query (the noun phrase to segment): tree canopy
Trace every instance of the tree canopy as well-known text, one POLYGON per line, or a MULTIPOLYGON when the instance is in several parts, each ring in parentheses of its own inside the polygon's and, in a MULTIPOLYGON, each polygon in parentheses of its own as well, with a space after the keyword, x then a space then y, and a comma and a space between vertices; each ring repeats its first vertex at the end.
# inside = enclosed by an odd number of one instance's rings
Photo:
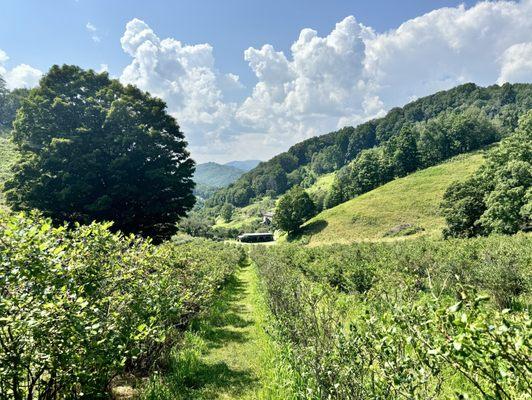
POLYGON ((20 106, 22 99, 26 97, 29 91, 27 89, 21 88, 15 89, 11 91, 8 89, 5 81, 1 75, 0 77, 0 132, 9 130, 12 128, 12 124, 15 118, 17 110, 20 106))
POLYGON ((175 232, 177 220, 194 206, 192 174, 194 170, 194 161, 190 159, 186 141, 174 118, 167 113, 165 102, 130 85, 125 86, 116 80, 111 80, 107 73, 96 73, 91 70, 85 71, 76 66, 65 65, 52 67, 23 102, 14 123, 13 139, 22 155, 20 164, 15 165, 13 178, 5 184, 7 202, 16 210, 38 209, 58 223, 64 221, 87 223, 106 220, 114 222, 114 228, 129 233, 137 233, 159 239, 167 238, 175 232))
POLYGON ((290 233, 298 230, 301 225, 315 214, 315 206, 308 193, 299 186, 295 186, 284 195, 280 199, 276 207, 274 217, 274 222, 275 226, 290 233))
POLYGON ((521 230, 529 230, 532 226, 532 110, 520 119, 519 126, 515 133, 502 141, 500 145, 488 153, 486 163, 470 178, 464 182, 456 183, 447 189, 442 204, 443 213, 446 219, 447 227, 444 232, 445 236, 468 237, 493 233, 511 234, 521 230))

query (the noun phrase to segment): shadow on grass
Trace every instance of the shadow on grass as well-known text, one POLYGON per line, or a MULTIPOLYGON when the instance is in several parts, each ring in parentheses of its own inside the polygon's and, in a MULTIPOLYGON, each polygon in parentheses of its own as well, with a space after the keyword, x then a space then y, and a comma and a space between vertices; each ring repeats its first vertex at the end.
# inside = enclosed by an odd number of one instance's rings
POLYGON ((158 380, 152 382, 142 399, 218 399, 223 393, 232 395, 228 398, 240 398, 257 380, 251 371, 233 368, 223 361, 206 361, 204 356, 217 349, 237 343, 243 343, 249 340, 246 332, 241 330, 254 323, 242 317, 244 309, 239 302, 246 296, 246 288, 243 282, 236 276, 232 276, 227 282, 221 295, 210 308, 209 313, 191 325, 190 333, 182 348, 177 348, 172 352, 169 362, 169 370, 158 380))
POLYGON ((324 220, 318 220, 310 223, 304 226, 297 232, 291 233, 287 236, 287 242, 308 242, 311 236, 319 233, 323 230, 328 226, 328 222, 324 220))

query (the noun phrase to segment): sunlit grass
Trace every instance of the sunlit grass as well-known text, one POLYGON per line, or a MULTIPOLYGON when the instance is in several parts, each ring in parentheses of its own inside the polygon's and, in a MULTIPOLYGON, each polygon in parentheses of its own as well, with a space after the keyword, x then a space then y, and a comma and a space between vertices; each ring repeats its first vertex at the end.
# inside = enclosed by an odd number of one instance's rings
POLYGON ((290 369, 284 365, 280 357, 282 353, 266 332, 268 315, 266 306, 260 292, 257 274, 253 266, 247 265, 229 281, 220 298, 205 316, 197 321, 185 335, 182 343, 171 352, 165 372, 151 377, 149 381, 141 391, 140 397, 145 400, 196 399, 218 399, 281 400, 294 398, 288 393, 293 380, 290 376, 290 369))
POLYGON ((393 235, 396 237, 386 237, 387 232, 403 224, 407 224, 420 229, 410 237, 429 236, 438 238, 444 225, 444 220, 440 212, 439 206, 446 188, 454 181, 464 179, 473 173, 483 162, 482 153, 477 153, 458 156, 442 164, 419 171, 406 177, 397 179, 376 189, 319 214, 304 225, 303 233, 310 245, 316 245, 328 243, 347 243, 365 240, 395 240, 402 235, 393 235))

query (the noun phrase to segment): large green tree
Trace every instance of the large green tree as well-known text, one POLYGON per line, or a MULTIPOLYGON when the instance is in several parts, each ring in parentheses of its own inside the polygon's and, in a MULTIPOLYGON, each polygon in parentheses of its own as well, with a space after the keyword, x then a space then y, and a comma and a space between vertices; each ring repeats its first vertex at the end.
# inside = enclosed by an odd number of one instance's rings
POLYGON ((14 167, 14 177, 5 185, 7 202, 16 210, 39 209, 58 222, 69 221, 84 223, 106 220, 114 221, 114 228, 129 233, 138 233, 158 240, 167 238, 175 232, 177 220, 194 206, 192 174, 194 170, 194 161, 190 159, 186 141, 174 118, 167 113, 165 102, 129 85, 125 86, 116 80, 111 80, 107 73, 98 74, 91 70, 85 71, 78 66, 52 66, 22 104, 14 124, 13 138, 21 153, 21 162, 14 167))
POLYGON ((276 207, 274 217, 274 222, 275 226, 290 233, 298 230, 301 225, 315 214, 315 205, 307 192, 298 186, 295 186, 284 195, 280 199, 276 207))

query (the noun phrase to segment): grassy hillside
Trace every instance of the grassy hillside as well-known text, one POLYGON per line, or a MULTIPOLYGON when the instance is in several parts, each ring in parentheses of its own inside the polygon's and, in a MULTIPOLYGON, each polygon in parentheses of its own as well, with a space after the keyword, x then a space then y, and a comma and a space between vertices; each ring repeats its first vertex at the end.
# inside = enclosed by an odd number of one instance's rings
POLYGON ((13 144, 8 140, 6 136, 0 133, 0 209, 5 208, 5 204, 3 192, 3 185, 5 181, 6 181, 10 174, 10 167, 12 166, 16 159, 17 154, 13 144))
POLYGON ((303 234, 309 238, 309 245, 316 245, 330 243, 347 243, 365 240, 384 240, 411 235, 418 236, 422 235, 439 236, 445 222, 439 212, 439 206, 445 189, 454 181, 464 179, 476 170, 483 162, 482 154, 477 152, 456 157, 444 163, 395 180, 376 189, 321 213, 305 224, 303 234))

